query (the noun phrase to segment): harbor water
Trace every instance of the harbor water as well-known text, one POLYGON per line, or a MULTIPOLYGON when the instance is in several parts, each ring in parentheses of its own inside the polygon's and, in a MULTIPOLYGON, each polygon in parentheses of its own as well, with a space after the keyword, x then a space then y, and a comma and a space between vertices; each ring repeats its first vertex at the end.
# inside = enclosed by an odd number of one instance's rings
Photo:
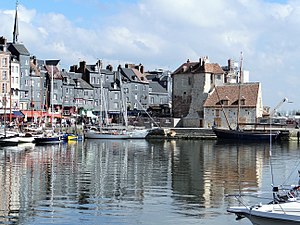
POLYGON ((249 143, 245 144, 223 143, 213 140, 87 140, 83 142, 72 142, 54 145, 37 146, 29 145, 0 148, 0 224, 112 224, 116 225, 120 224, 131 225, 140 224, 203 224, 226 225, 238 224, 242 225, 251 224, 247 219, 236 221, 234 215, 227 213, 227 207, 237 204, 235 200, 227 195, 242 193, 249 202, 258 195, 264 196, 267 201, 271 198, 271 179, 269 151, 272 147, 272 164, 275 184, 287 183, 291 181, 298 182, 298 174, 300 154, 298 142, 269 143, 249 143))

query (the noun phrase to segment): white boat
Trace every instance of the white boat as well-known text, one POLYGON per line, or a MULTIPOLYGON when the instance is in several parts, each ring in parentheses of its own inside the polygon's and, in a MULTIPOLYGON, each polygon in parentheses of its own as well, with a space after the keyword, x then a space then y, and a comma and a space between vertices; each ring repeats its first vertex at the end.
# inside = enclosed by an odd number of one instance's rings
POLYGON ((19 136, 19 143, 32 143, 34 142, 36 137, 40 137, 43 135, 41 134, 34 134, 30 132, 25 132, 27 133, 20 133, 19 136))
POLYGON ((5 146, 17 146, 19 142, 19 138, 18 135, 0 135, 0 147, 5 146))
POLYGON ((84 137, 88 139, 129 139, 130 137, 129 133, 126 130, 122 129, 115 129, 111 128, 107 129, 98 129, 95 127, 91 127, 84 132, 84 137))
POLYGON ((101 61, 98 61, 98 71, 101 78, 100 81, 100 92, 101 100, 102 104, 100 104, 100 117, 99 119, 100 123, 99 127, 91 127, 84 130, 84 138, 91 139, 144 139, 149 132, 147 129, 141 129, 129 128, 128 123, 127 111, 126 106, 126 101, 123 95, 124 93, 121 76, 119 79, 120 83, 120 93, 121 107, 120 114, 123 120, 123 124, 111 125, 109 121, 106 100, 103 89, 103 79, 101 73, 101 61), (105 123, 102 122, 105 121, 105 123))
POLYGON ((300 224, 300 203, 298 199, 290 200, 280 203, 273 202, 269 204, 260 204, 252 206, 248 206, 232 207, 228 209, 228 212, 235 213, 238 217, 236 218, 240 219, 245 217, 249 219, 254 225, 293 225, 300 224))
POLYGON ((130 139, 145 139, 148 134, 149 134, 149 129, 131 129, 133 130, 129 130, 126 132, 130 135, 130 139))
MULTIPOLYGON (((287 189, 278 187, 273 185, 274 181, 271 161, 272 155, 272 142, 270 138, 270 165, 273 191, 272 189, 272 200, 268 203, 263 204, 261 203, 253 205, 249 205, 243 202, 243 197, 239 194, 240 195, 235 195, 236 199, 240 202, 239 206, 230 207, 226 210, 229 212, 237 215, 237 219, 247 218, 255 225, 277 225, 281 224, 288 225, 300 225, 300 179, 297 186, 295 185, 287 189)), ((300 177, 300 172, 298 169, 298 173, 299 179, 300 177)))

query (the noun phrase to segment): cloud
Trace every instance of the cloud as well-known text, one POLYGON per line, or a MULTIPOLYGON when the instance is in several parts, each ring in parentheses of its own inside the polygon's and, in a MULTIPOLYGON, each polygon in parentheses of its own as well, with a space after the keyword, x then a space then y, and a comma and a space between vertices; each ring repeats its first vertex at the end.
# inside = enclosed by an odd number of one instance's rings
MULTIPOLYGON (((102 3, 97 5, 96 13, 87 20, 83 12, 73 20, 62 14, 54 12, 49 13, 20 6, 20 39, 34 55, 40 58, 59 58, 65 67, 78 63, 79 59, 85 60, 89 63, 93 63, 100 58, 108 62, 123 63, 128 62, 143 63, 147 69, 163 68, 174 70, 188 59, 195 61, 206 55, 210 57, 210 61, 225 65, 229 58, 239 60, 241 50, 244 56, 244 68, 250 71, 250 80, 262 82, 264 103, 272 107, 285 96, 293 96, 300 84, 296 65, 298 64, 300 51, 298 42, 300 30, 300 2, 293 0, 283 3, 266 2, 262 0, 214 0, 210 1, 188 0, 140 0, 126 4, 121 2, 113 3, 102 3)), ((2 10, 0 14, 0 21, 7 21, 0 28, 1 33, 10 39, 12 34, 14 10, 2 10)), ((92 0, 83 2, 85 9, 92 6, 96 3, 92 0)), ((69 7, 75 13, 76 8, 69 7)), ((76 7, 81 3, 76 0, 76 7)))

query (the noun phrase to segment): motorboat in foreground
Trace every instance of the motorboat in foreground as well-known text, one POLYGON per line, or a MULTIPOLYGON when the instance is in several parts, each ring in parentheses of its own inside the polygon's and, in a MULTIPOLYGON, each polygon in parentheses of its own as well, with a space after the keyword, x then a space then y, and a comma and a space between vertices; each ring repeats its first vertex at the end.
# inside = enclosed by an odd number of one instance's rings
POLYGON ((237 214, 237 219, 247 218, 255 225, 283 225, 281 224, 289 225, 293 225, 300 224, 300 201, 299 197, 294 197, 291 191, 286 197, 281 199, 275 200, 267 204, 259 204, 251 206, 243 206, 231 207, 227 209, 228 212, 237 214))

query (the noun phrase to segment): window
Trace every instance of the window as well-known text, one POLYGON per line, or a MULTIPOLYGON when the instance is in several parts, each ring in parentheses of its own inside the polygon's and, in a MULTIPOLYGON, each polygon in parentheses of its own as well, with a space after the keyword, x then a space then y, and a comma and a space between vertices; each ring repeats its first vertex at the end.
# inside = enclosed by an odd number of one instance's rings
POLYGON ((53 85, 53 89, 56 90, 58 89, 58 87, 57 83, 54 83, 53 85))
POLYGON ((2 80, 7 80, 7 71, 3 70, 5 71, 2 71, 2 80))
POLYGON ((67 94, 69 93, 69 89, 67 87, 65 91, 66 91, 66 95, 67 94))
POLYGON ((84 91, 84 96, 88 96, 88 91, 84 91))
POLYGON ((135 85, 135 90, 138 90, 138 85, 135 85))
POLYGON ((95 83, 96 78, 94 77, 92 77, 92 84, 96 84, 95 83))
POLYGON ((57 98, 57 94, 55 92, 53 95, 53 100, 55 100, 56 102, 57 98))
POLYGON ((116 101, 119 97, 118 93, 114 93, 114 98, 116 101))
POLYGON ((2 67, 7 67, 7 65, 8 59, 6 58, 2 58, 2 67))
POLYGON ((119 105, 116 101, 114 104, 114 109, 118 109, 119 107, 119 105))
POLYGON ((5 83, 3 83, 2 86, 2 93, 6 93, 7 88, 7 84, 5 83))
POLYGON ((215 111, 215 116, 218 117, 220 116, 220 111, 221 110, 217 109, 215 111))
POLYGON ((138 99, 138 95, 136 93, 135 95, 135 99, 137 100, 138 99))
POLYGON ((154 97, 151 97, 150 99, 150 103, 153 104, 154 104, 154 97))

